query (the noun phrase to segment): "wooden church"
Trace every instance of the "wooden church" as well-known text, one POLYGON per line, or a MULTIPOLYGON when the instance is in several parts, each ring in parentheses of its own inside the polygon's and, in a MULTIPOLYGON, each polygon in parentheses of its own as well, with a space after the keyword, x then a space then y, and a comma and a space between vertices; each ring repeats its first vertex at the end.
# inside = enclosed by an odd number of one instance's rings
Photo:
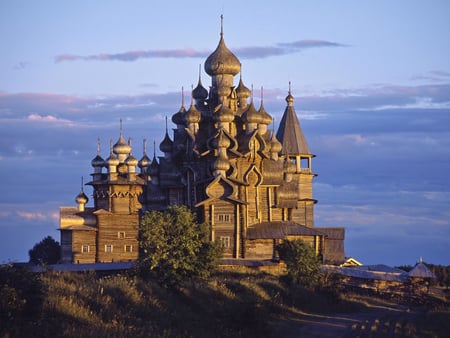
POLYGON ((92 161, 93 170, 92 181, 87 184, 93 187, 94 207, 87 207, 88 198, 82 190, 76 199, 77 207, 60 207, 60 227, 63 262, 81 263, 131 261, 138 258, 138 230, 139 218, 145 211, 162 210, 171 205, 185 205, 197 214, 197 220, 211 224, 211 240, 220 242, 224 248, 224 259, 268 260, 277 258, 276 245, 286 239, 300 238, 310 244, 324 263, 341 263, 344 259, 344 228, 314 227, 314 206, 317 202, 312 196, 312 181, 316 175, 311 168, 314 156, 309 149, 294 107, 294 98, 289 87, 284 113, 276 133, 272 130, 273 118, 264 108, 262 93, 259 107, 255 108, 252 92, 243 83, 240 60, 227 48, 221 28, 219 45, 204 63, 204 70, 211 78, 209 90, 203 87, 200 74, 197 87, 192 89, 190 106, 185 106, 183 95, 180 109, 171 118, 174 125, 173 135, 169 135, 166 122, 166 133, 159 147, 164 156, 150 160, 146 153, 144 141, 144 155, 139 161, 133 156, 131 143, 124 138, 121 123, 119 138, 114 145, 111 141, 109 157, 102 159, 98 145, 98 154, 92 161))

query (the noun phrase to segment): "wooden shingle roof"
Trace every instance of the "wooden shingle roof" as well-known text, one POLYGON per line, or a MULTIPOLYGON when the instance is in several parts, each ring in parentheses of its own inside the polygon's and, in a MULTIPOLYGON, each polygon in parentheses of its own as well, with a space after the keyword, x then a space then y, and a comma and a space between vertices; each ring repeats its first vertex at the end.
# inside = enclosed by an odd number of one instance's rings
POLYGON ((294 107, 291 102, 288 102, 288 105, 285 110, 277 132, 276 137, 282 145, 281 154, 286 155, 302 155, 311 154, 305 137, 303 133, 296 113, 294 107))
POLYGON ((325 234, 313 228, 307 227, 298 223, 291 221, 274 221, 270 222, 265 222, 252 225, 247 228, 247 239, 283 239, 290 235, 293 236, 325 236, 325 234))

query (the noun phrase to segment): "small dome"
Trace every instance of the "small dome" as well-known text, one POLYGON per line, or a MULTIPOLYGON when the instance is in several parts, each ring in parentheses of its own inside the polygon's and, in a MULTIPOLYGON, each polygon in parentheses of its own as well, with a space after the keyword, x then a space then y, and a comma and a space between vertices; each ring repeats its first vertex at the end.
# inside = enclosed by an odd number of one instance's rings
POLYGON ((129 145, 121 134, 118 141, 116 143, 113 147, 113 149, 114 153, 118 155, 122 154, 126 155, 130 153, 132 149, 130 145, 129 145))
POLYGON ((272 136, 270 142, 270 152, 274 153, 278 153, 281 152, 282 148, 282 144, 279 142, 274 133, 272 133, 272 136))
POLYGON ((105 160, 105 164, 108 166, 115 166, 119 165, 120 161, 119 160, 115 155, 111 153, 109 157, 105 160))
POLYGON ((77 196, 75 200, 77 204, 87 204, 87 203, 89 200, 87 196, 85 195, 83 191, 81 191, 77 196))
POLYGON ((184 115, 186 111, 185 107, 184 106, 184 90, 182 86, 182 101, 181 106, 178 112, 172 115, 172 122, 177 125, 183 125, 184 123, 184 115))
POLYGON ((197 86, 192 92, 193 98, 197 100, 206 100, 208 96, 208 92, 207 89, 202 86, 201 80, 199 77, 199 81, 197 86))
POLYGON ((159 165, 157 161, 155 156, 154 156, 152 161, 150 165, 147 170, 147 173, 151 176, 153 177, 159 175, 159 165))
POLYGON ((150 166, 151 162, 151 161, 147 155, 145 153, 142 158, 139 160, 138 164, 139 168, 146 168, 150 166))
POLYGON ((193 100, 189 109, 186 113, 184 117, 184 121, 188 124, 195 123, 199 123, 201 118, 201 114, 196 107, 194 103, 194 101, 193 100))
POLYGON ((246 99, 251 96, 251 92, 249 88, 248 88, 243 84, 242 77, 241 77, 237 88, 236 89, 237 97, 240 98, 244 98, 246 99))
POLYGON ((99 155, 97 155, 91 162, 92 167, 96 168, 101 167, 103 167, 105 164, 105 160, 99 155))
POLYGON ((252 101, 249 106, 247 110, 243 113, 241 117, 243 122, 246 123, 261 123, 262 121, 262 116, 256 110, 252 101))
POLYGON ((260 111, 258 111, 261 116, 261 123, 267 125, 269 125, 273 120, 272 116, 266 112, 264 108, 263 104, 262 102, 259 110, 260 111))
POLYGON ((173 142, 170 138, 167 132, 166 131, 165 137, 161 143, 160 144, 160 150, 165 153, 169 153, 172 152, 173 142))
POLYGON ((221 37, 218 45, 216 49, 213 53, 209 55, 205 62, 204 68, 207 74, 211 76, 222 74, 230 74, 234 76, 239 73, 240 69, 240 62, 236 56, 229 50, 225 44, 223 37, 223 33, 221 31, 221 37))
POLYGON ((125 161, 125 164, 129 166, 137 166, 138 164, 138 160, 131 154, 130 154, 125 161))
POLYGON ((294 101, 294 97, 291 94, 291 82, 289 82, 289 89, 288 94, 285 99, 288 104, 288 106, 292 106, 294 101))
POLYGON ((222 106, 218 112, 213 115, 215 121, 220 122, 228 123, 233 121, 234 119, 234 114, 232 110, 224 105, 222 105, 222 106))
POLYGON ((172 115, 172 122, 177 125, 183 125, 185 120, 184 119, 185 112, 186 112, 184 107, 181 107, 179 111, 176 113, 172 115))

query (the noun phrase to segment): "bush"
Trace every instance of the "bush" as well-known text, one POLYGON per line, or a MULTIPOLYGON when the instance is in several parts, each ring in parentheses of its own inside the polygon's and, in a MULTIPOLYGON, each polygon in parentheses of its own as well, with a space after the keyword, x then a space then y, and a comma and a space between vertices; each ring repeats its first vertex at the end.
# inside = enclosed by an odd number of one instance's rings
POLYGON ((193 214, 185 206, 173 206, 163 212, 157 211, 147 212, 141 220, 139 232, 140 250, 140 263, 144 270, 154 272, 162 286, 173 286, 182 284, 185 280, 198 277, 207 278, 217 267, 222 254, 222 249, 219 243, 209 241, 209 226, 205 223, 197 223, 193 214))
POLYGON ((277 246, 280 257, 280 259, 284 261, 287 267, 288 277, 291 282, 302 285, 306 288, 311 289, 315 287, 319 284, 320 274, 320 262, 313 249, 301 240, 297 239, 292 241, 286 240, 277 246))

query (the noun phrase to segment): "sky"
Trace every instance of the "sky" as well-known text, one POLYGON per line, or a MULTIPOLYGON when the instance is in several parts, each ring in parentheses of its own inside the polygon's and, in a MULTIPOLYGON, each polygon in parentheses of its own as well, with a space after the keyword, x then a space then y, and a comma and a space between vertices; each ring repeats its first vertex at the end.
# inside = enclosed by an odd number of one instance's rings
MULTIPOLYGON (((48 235, 58 240, 59 206, 75 206, 75 198, 81 188, 81 177, 88 181, 93 170, 89 162, 97 155, 97 138, 101 139, 101 154, 105 159, 109 153, 109 140, 119 138, 119 119, 123 119, 123 136, 133 138, 133 155, 142 157, 143 139, 148 139, 148 154, 153 155, 153 140, 157 141, 156 156, 161 155, 158 146, 164 136, 165 120, 177 112, 181 104, 181 87, 185 88, 185 101, 190 102, 189 87, 197 84, 200 67, 219 42, 220 14, 224 15, 223 25, 225 42, 242 63, 242 78, 247 87, 254 86, 254 102, 259 107, 260 87, 264 88, 264 106, 277 122, 281 119, 290 82, 295 107, 310 148, 315 155, 312 166, 314 172, 313 195, 318 201, 315 210, 315 226, 342 226, 346 228, 345 254, 366 264, 413 265, 422 257, 425 262, 450 266, 450 38, 450 1, 285 1, 138 1, 0 1, 0 178, 0 262, 28 261, 28 250, 48 235)), ((210 85, 210 77, 202 70, 200 76, 205 87, 210 85)), ((83 189, 91 197, 91 187, 83 189)))

